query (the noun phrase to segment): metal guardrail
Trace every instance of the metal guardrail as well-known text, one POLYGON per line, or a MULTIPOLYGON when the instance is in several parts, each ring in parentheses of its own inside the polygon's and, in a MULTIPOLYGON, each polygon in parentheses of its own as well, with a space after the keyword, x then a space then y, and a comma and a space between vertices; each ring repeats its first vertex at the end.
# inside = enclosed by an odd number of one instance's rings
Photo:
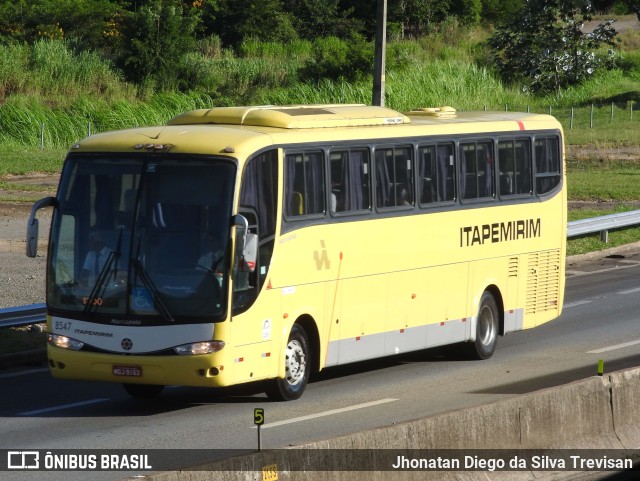
MULTIPOLYGON (((602 240, 606 243, 609 230, 632 226, 633 225, 640 225, 640 210, 636 210, 617 214, 614 214, 568 222, 567 227, 567 237, 570 238, 588 234, 599 233, 602 240)), ((9 327, 17 327, 39 323, 45 321, 46 309, 44 304, 33 304, 31 305, 21 306, 4 309, 0 309, 0 328, 9 327)))
POLYGON ((632 211, 614 214, 568 222, 567 229, 567 238, 575 237, 587 234, 596 233, 600 232, 600 237, 603 242, 607 242, 608 238, 608 231, 614 229, 640 224, 640 210, 632 211))
POLYGON ((40 323, 45 321, 46 309, 44 302, 39 304, 35 304, 2 309, 0 309, 0 328, 9 327, 16 327, 40 323))

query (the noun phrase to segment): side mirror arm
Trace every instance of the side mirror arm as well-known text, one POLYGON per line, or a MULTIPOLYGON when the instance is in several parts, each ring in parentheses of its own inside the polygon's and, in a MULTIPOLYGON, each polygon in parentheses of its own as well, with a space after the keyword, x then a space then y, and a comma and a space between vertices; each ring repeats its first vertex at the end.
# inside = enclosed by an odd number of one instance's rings
POLYGON ((58 202, 56 197, 46 197, 35 202, 32 208, 28 222, 27 228, 26 249, 26 255, 29 257, 36 257, 37 253, 37 247, 39 226, 39 222, 36 216, 37 211, 45 207, 58 207, 58 202))

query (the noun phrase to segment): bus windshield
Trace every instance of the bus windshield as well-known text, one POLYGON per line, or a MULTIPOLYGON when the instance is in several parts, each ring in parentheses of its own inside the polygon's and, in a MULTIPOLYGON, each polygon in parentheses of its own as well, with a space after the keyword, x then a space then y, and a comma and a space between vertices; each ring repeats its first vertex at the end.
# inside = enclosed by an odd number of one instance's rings
POLYGON ((207 322, 223 319, 226 312, 227 274, 230 266, 229 241, 236 166, 227 159, 161 154, 138 154, 125 157, 118 155, 69 156, 61 178, 57 209, 52 222, 48 279, 48 302, 50 310, 71 317, 89 315, 95 322, 151 324, 207 322))

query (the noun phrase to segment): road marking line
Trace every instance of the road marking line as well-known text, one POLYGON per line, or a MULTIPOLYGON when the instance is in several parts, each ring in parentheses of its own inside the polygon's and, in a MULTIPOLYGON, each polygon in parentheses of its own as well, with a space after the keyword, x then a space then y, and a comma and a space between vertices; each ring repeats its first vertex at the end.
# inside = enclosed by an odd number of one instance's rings
POLYGON ((634 268, 640 266, 640 264, 634 264, 625 265, 621 265, 609 268, 607 268, 591 271, 572 271, 575 276, 579 276, 596 274, 623 269, 634 268))
POLYGON ((570 275, 579 276, 586 275, 589 273, 585 271, 571 270, 566 270, 565 273, 566 275, 570 275))
POLYGON ((623 295, 640 292, 640 287, 632 289, 631 289, 618 292, 617 294, 623 295))
POLYGON ((90 400, 67 404, 34 410, 24 412, 19 415, 28 416, 35 415, 44 413, 49 412, 67 409, 77 407, 98 403, 103 402, 111 400, 107 398, 99 398, 90 400))
POLYGON ((48 372, 50 368, 37 368, 39 369, 35 369, 15 372, 0 374, 0 379, 3 378, 9 378, 32 374, 35 373, 48 372))
MULTIPOLYGON (((323 412, 311 415, 304 416, 281 421, 279 421, 262 425, 262 429, 270 428, 297 422, 318 418, 332 415, 346 412, 354 410, 361 409, 395 401, 399 399, 387 398, 379 400, 347 407, 323 412)), ((252 427, 256 429, 256 426, 252 427)))
POLYGON ((582 300, 580 301, 576 301, 571 303, 565 304, 564 304, 563 308, 569 308, 577 306, 591 303, 593 301, 587 300, 582 300))
POLYGON ((596 354, 619 349, 635 345, 640 344, 640 340, 636 340, 620 344, 590 351, 586 352, 596 354))

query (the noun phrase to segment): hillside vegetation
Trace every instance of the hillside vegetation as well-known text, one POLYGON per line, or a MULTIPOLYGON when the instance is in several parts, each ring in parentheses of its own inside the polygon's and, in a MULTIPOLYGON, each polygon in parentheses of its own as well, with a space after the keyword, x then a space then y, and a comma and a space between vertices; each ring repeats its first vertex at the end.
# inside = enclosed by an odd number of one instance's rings
MULTIPOLYGON (((223 48, 209 38, 185 56, 183 74, 192 88, 177 92, 160 92, 127 82, 110 61, 94 52, 76 50, 65 40, 39 40, 32 44, 0 45, 0 146, 37 146, 41 140, 48 147, 67 147, 88 133, 164 122, 184 110, 215 106, 263 104, 330 103, 350 102, 371 103, 372 78, 358 64, 358 59, 372 55, 372 45, 364 40, 355 43, 329 37, 312 41, 298 40, 287 43, 263 42, 253 39, 244 40, 236 49, 223 48)), ((568 109, 615 104, 616 110, 630 110, 640 98, 640 31, 629 29, 620 34, 620 60, 618 69, 600 73, 579 86, 542 96, 535 96, 512 85, 504 85, 490 69, 486 41, 488 33, 479 28, 467 28, 452 21, 444 23, 439 31, 418 39, 389 41, 387 48, 386 105, 400 111, 417 107, 448 105, 464 110, 477 109, 552 111, 564 122, 568 109)), ((578 134, 576 143, 615 142, 625 145, 640 144, 637 125, 625 123, 615 124, 599 139, 593 132, 578 134)), ((629 24, 637 24, 634 15, 622 18, 629 24)), ((629 114, 615 115, 616 119, 634 120, 629 114)), ((634 119, 640 120, 640 111, 634 119)))

